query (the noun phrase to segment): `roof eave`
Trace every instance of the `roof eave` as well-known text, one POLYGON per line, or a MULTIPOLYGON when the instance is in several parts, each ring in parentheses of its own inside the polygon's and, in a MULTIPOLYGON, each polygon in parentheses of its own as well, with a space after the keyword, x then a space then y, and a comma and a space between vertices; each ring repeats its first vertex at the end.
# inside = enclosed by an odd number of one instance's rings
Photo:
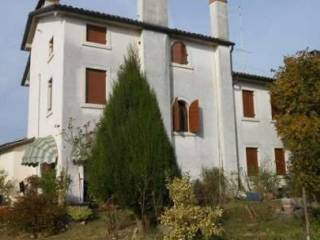
POLYGON ((30 86, 29 85, 29 81, 28 83, 29 80, 28 77, 29 79, 30 69, 30 62, 31 58, 30 54, 24 71, 24 72, 21 83, 21 86, 26 87, 30 86))
POLYGON ((21 50, 28 51, 31 49, 30 44, 28 47, 28 40, 33 37, 29 35, 34 33, 34 31, 30 31, 35 24, 36 20, 35 18, 39 17, 44 14, 59 11, 68 14, 79 15, 82 17, 91 17, 99 19, 106 21, 125 24, 131 27, 137 27, 143 29, 155 31, 165 33, 172 36, 176 36, 184 37, 197 40, 201 40, 205 42, 216 44, 216 45, 233 46, 235 45, 235 43, 228 41, 201 34, 183 31, 183 30, 169 28, 157 25, 147 23, 136 20, 103 13, 92 11, 87 10, 64 5, 53 5, 48 7, 38 9, 34 11, 29 14, 21 46, 21 50))
POLYGON ((14 148, 18 147, 34 142, 35 138, 24 138, 26 139, 22 139, 17 141, 7 143, 0 145, 0 154, 3 153, 7 152, 14 148))
POLYGON ((251 74, 247 73, 237 72, 233 72, 233 79, 235 82, 238 81, 248 82, 262 84, 269 84, 273 83, 276 79, 269 77, 258 75, 251 74))

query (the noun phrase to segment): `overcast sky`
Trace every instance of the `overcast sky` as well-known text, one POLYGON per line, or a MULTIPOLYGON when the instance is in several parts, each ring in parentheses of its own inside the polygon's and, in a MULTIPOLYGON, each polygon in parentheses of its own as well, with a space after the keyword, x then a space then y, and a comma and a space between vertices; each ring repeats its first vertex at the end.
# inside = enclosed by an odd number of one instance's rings
MULTIPOLYGON (((320 31, 319 27, 320 19, 320 0, 229 0, 229 4, 231 39, 236 45, 234 60, 234 66, 235 70, 271 76, 270 70, 275 69, 282 64, 283 56, 308 47, 312 49, 320 49, 320 31)), ((20 51, 20 45, 28 13, 34 9, 37 0, 11 0, 1 2, 0 27, 1 31, 0 36, 0 144, 5 142, 22 138, 26 136, 28 102, 28 88, 19 87, 27 59, 28 53, 20 51)), ((194 32, 209 34, 209 17, 208 0, 170 0, 170 27, 179 28, 194 32)), ((136 18, 136 0, 61 0, 61 4, 67 4, 133 18, 136 18)))

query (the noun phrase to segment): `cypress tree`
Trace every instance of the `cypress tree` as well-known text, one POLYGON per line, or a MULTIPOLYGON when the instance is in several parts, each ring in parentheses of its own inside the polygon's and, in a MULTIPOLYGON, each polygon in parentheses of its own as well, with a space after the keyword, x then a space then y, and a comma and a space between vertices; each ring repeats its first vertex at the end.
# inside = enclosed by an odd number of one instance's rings
POLYGON ((140 62, 134 49, 130 48, 118 73, 118 80, 114 85, 113 90, 106 107, 97 132, 95 144, 92 151, 92 155, 88 162, 89 189, 94 197, 101 201, 105 201, 112 197, 121 207, 133 210, 138 217, 142 218, 147 217, 151 220, 159 216, 158 212, 164 205, 169 196, 166 187, 167 180, 180 174, 176 161, 173 148, 166 133, 155 93, 150 87, 145 76, 140 69, 140 62))

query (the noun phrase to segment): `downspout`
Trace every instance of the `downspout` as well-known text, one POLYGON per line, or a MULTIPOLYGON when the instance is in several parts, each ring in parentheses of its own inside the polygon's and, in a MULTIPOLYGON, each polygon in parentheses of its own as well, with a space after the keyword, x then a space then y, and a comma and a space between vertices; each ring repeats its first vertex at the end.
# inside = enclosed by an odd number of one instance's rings
MULTIPOLYGON (((234 87, 234 83, 232 87, 233 89, 233 99, 234 117, 235 131, 236 149, 237 172, 238 184, 238 190, 239 192, 242 187, 241 178, 241 169, 240 164, 239 147, 238 133, 237 122, 237 116, 236 105, 234 87)), ((232 45, 230 53, 230 60, 232 79, 233 81, 233 57, 234 45, 232 45)))

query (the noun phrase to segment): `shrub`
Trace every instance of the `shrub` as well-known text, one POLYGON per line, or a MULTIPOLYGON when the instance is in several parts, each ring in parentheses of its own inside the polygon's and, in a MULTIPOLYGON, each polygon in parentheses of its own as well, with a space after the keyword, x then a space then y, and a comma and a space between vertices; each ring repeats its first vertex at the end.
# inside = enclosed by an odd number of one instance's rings
POLYGON ((184 239, 188 240, 197 239, 210 239, 222 235, 223 229, 217 224, 222 215, 222 210, 218 208, 214 209, 211 207, 203 207, 197 206, 191 183, 189 177, 183 177, 182 179, 178 178, 174 179, 172 183, 168 185, 169 192, 174 205, 170 208, 166 209, 161 218, 161 223, 167 227, 168 227, 168 231, 165 235, 164 240, 179 240, 184 239))
POLYGON ((200 205, 209 205, 213 206, 227 202, 229 198, 228 193, 228 182, 226 178, 221 170, 217 168, 210 169, 202 169, 201 180, 196 180, 194 184, 194 192, 197 200, 200 205))
POLYGON ((249 177, 252 184, 248 183, 250 189, 261 194, 262 195, 266 194, 271 193, 274 195, 277 195, 280 182, 279 176, 277 176, 277 174, 271 172, 263 168, 260 168, 256 176, 249 177))
POLYGON ((78 222, 90 220, 88 219, 93 216, 93 211, 89 207, 83 206, 75 206, 73 207, 68 207, 67 210, 68 214, 72 219, 74 221, 78 222))
POLYGON ((0 205, 4 203, 6 203, 10 202, 10 196, 13 194, 14 190, 14 185, 12 181, 8 180, 7 179, 7 175, 4 170, 0 170, 0 205))
POLYGON ((55 233, 62 229, 65 225, 65 221, 66 211, 64 207, 58 206, 57 202, 53 200, 42 194, 40 195, 34 193, 30 193, 22 197, 19 197, 10 210, 7 219, 8 227, 18 231, 23 231, 32 235, 37 238, 41 233, 45 233, 50 234, 55 233))
POLYGON ((163 123, 156 96, 149 85, 146 78, 140 69, 140 65, 136 52, 131 49, 118 73, 118 81, 114 85, 113 92, 110 97, 98 130, 91 157, 88 162, 89 189, 94 197, 103 202, 112 196, 122 208, 132 210, 141 220, 152 220, 156 221, 160 211, 168 200, 168 193, 166 187, 166 179, 179 174, 174 152, 163 123))

